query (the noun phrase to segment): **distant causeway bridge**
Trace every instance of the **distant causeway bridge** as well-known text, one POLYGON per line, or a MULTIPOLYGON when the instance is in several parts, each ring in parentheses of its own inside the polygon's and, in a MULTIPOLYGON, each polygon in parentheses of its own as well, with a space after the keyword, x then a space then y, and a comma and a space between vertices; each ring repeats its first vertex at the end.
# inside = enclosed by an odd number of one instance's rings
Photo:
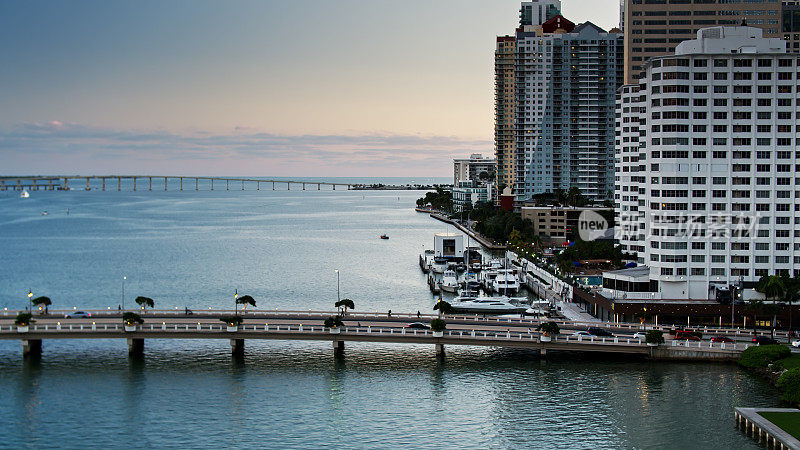
MULTIPOLYGON (((658 347, 649 346, 642 339, 628 336, 607 337, 562 335, 547 337, 534 330, 539 320, 528 319, 491 318, 463 315, 446 316, 449 329, 437 334, 428 329, 408 328, 407 323, 437 317, 429 315, 364 313, 350 312, 344 317, 345 325, 336 329, 324 328, 323 319, 337 313, 322 311, 247 311, 242 324, 232 329, 218 320, 224 312, 199 311, 188 315, 181 311, 149 311, 144 315, 145 323, 126 330, 121 321, 120 312, 101 310, 92 312, 93 318, 65 319, 64 314, 73 311, 53 312, 46 316, 35 315, 36 322, 23 331, 13 324, 14 311, 4 311, 0 318, 0 340, 19 340, 22 344, 23 355, 41 355, 43 339, 126 339, 130 356, 144 355, 144 339, 228 339, 233 355, 244 355, 244 340, 286 340, 331 341, 335 355, 343 354, 345 341, 405 344, 425 344, 434 346, 437 354, 443 355, 445 345, 506 347, 533 349, 544 355, 549 351, 562 351, 636 355, 647 358, 693 360, 735 360, 749 344, 742 343, 686 342, 672 341, 658 347)), ((580 324, 560 321, 564 328, 580 328, 580 324)))
POLYGON ((122 191, 124 186, 126 190, 154 190, 154 179, 156 190, 193 190, 198 191, 202 189, 215 190, 215 184, 220 188, 224 184, 226 190, 238 187, 242 190, 250 189, 261 190, 262 186, 272 190, 281 189, 285 186, 287 190, 291 190, 292 186, 306 190, 307 188, 319 190, 326 189, 335 190, 339 187, 349 190, 358 185, 350 183, 342 183, 323 181, 306 181, 232 177, 179 176, 127 175, 73 175, 71 176, 42 176, 0 177, 0 191, 14 190, 18 191, 27 190, 31 191, 46 190, 71 190, 76 185, 86 189, 113 190, 122 191))

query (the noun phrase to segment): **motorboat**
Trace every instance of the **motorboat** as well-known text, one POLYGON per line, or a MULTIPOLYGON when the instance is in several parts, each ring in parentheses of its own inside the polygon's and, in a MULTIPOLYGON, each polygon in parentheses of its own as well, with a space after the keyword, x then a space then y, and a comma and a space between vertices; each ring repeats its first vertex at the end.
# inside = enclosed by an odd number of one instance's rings
POLYGON ((528 307, 524 305, 516 305, 511 303, 508 298, 498 297, 464 297, 458 296, 451 305, 455 311, 460 312, 484 314, 504 314, 523 313, 528 307))
POLYGON ((26 199, 24 198, 29 198, 30 196, 29 192, 25 189, 23 189, 20 194, 20 198, 26 199))
POLYGON ((424 254, 419 255, 419 263, 421 270, 422 268, 423 273, 427 274, 430 270, 431 260, 434 255, 434 250, 424 250, 424 254))
POLYGON ((434 257, 433 262, 430 266, 430 270, 435 273, 440 274, 444 273, 448 266, 448 259, 441 257, 434 257))
POLYGON ((382 234, 380 237, 380 239, 387 240, 389 239, 389 236, 385 234, 382 234))
POLYGON ((513 269, 501 269, 493 280, 492 289, 497 292, 505 294, 510 293, 516 293, 519 289, 519 281, 513 269))
POLYGON ((476 273, 472 272, 467 272, 464 277, 464 286, 466 290, 471 291, 477 291, 480 287, 480 282, 476 273))
POLYGON ((455 293, 458 288, 458 282, 457 275, 455 271, 451 269, 444 270, 442 281, 440 283, 440 289, 446 292, 455 293))

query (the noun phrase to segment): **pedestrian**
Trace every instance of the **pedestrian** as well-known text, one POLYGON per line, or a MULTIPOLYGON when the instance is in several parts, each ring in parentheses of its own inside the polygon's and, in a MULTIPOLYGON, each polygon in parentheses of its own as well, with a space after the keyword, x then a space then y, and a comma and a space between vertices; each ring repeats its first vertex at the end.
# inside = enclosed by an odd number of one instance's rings
POLYGON ((419 319, 420 317, 420 312, 418 309, 417 316, 419 319))
POLYGON ((118 311, 121 311, 121 305, 118 304, 118 311))
POLYGON ((388 310, 388 313, 387 315, 390 319, 391 317, 392 311, 390 310, 388 310))

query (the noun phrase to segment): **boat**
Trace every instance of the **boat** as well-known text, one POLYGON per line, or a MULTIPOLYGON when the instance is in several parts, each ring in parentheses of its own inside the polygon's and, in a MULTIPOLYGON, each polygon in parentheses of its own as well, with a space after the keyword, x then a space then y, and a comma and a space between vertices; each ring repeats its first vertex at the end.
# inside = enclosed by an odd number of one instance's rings
POLYGON ((451 305, 456 312, 462 312, 484 314, 503 314, 522 313, 526 311, 527 305, 520 305, 512 304, 507 297, 472 297, 460 296, 455 298, 451 305))
POLYGON ((389 236, 385 234, 382 234, 380 237, 380 239, 387 240, 389 239, 389 236))
POLYGON ((464 277, 464 286, 466 290, 473 291, 477 291, 480 287, 480 281, 479 281, 476 273, 472 272, 467 272, 464 277))
POLYGON ((446 292, 455 293, 458 287, 458 281, 456 272, 451 269, 444 270, 442 281, 440 283, 440 289, 446 292))
POLYGON ((447 269, 448 265, 448 261, 445 257, 433 257, 433 262, 430 266, 430 270, 435 273, 441 274, 447 269))
POLYGON ((46 210, 42 212, 41 215, 45 216, 49 214, 47 212, 46 210))
POLYGON ((20 198, 29 198, 30 196, 29 192, 25 189, 23 189, 20 194, 20 198))
POLYGON ((516 293, 519 289, 519 281, 513 269, 501 269, 493 280, 492 289, 497 292, 505 294, 510 293, 516 293))
POLYGON ((433 258, 434 252, 433 250, 424 250, 424 254, 420 254, 419 259, 419 264, 424 274, 428 274, 430 270, 431 260, 433 258))

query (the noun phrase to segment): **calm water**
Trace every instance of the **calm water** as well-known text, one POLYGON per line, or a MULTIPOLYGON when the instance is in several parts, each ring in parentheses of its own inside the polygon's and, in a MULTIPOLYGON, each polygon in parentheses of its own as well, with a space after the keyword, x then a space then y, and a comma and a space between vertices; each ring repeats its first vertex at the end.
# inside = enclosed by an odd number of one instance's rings
MULTIPOLYGON (((22 362, 18 342, 0 342, 0 446, 18 447, 29 441, 32 447, 203 447, 322 448, 334 445, 351 448, 757 448, 731 426, 733 406, 779 406, 778 397, 766 384, 731 365, 655 363, 555 355, 544 361, 531 352, 478 348, 448 348, 447 360, 437 361, 430 347, 348 344, 345 360, 335 361, 329 343, 248 342, 245 361, 232 361, 227 342, 147 341, 145 362, 128 361, 123 341, 46 341, 42 362, 22 362)), ((12 194, 0 194, 0 309, 23 307, 28 289, 53 299, 54 307, 103 308, 120 304, 123 273, 128 301, 137 295, 153 296, 159 307, 230 308, 234 288, 254 296, 262 308, 330 308, 336 297, 336 267, 340 270, 341 295, 352 298, 360 310, 429 311, 433 301, 416 262, 423 245, 432 246, 432 234, 449 228, 412 210, 418 192, 291 191, 127 192, 35 192, 25 201, 12 194), (388 242, 377 239, 382 232, 390 235, 388 242)))

